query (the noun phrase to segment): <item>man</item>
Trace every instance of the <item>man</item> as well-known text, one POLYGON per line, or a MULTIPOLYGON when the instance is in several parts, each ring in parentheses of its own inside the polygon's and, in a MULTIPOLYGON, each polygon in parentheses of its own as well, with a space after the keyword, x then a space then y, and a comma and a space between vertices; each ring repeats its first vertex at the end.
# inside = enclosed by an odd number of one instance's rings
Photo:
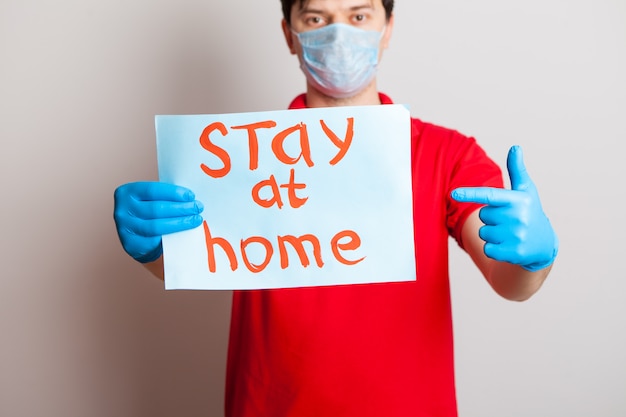
MULTIPOLYGON (((234 292, 231 329, 227 369, 226 416, 456 416, 451 315, 448 273, 448 238, 450 234, 464 248, 496 292, 509 300, 524 300, 532 296, 545 281, 558 250, 558 240, 542 208, 534 184, 526 172, 519 147, 511 148, 507 165, 513 189, 503 190, 501 172, 474 140, 448 129, 412 119, 412 158, 416 257, 419 265, 418 279, 412 282, 234 292)), ((391 104, 390 98, 377 91, 375 72, 377 64, 389 42, 393 28, 393 0, 282 0, 284 18, 282 27, 289 51, 297 56, 307 81, 306 94, 297 97, 289 108, 391 104)), ((115 218, 120 239, 126 251, 158 276, 162 277, 161 235, 198 226, 201 222, 202 203, 196 201, 192 191, 169 184, 147 182, 122 185, 115 191, 115 218)))

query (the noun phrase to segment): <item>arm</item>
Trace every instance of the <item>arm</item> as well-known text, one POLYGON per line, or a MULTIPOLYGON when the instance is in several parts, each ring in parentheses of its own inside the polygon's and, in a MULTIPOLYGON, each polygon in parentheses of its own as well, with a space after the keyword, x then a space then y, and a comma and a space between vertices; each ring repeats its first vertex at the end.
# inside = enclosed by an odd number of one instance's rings
POLYGON ((547 217, 543 211, 537 190, 524 165, 521 150, 517 147, 512 147, 508 154, 507 165, 511 182, 511 190, 484 187, 455 189, 451 196, 458 201, 476 203, 485 205, 467 219, 462 231, 463 246, 496 292, 505 298, 520 301, 528 299, 539 289, 550 271, 558 250, 558 239, 547 217))

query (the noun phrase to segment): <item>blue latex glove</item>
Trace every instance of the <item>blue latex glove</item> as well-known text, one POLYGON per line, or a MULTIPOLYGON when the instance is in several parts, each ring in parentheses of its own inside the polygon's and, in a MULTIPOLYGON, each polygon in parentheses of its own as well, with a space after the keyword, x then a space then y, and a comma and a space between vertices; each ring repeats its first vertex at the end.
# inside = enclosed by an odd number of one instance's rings
POLYGON ((511 183, 511 190, 487 187, 465 188, 457 188, 451 193, 452 198, 460 202, 484 204, 479 213, 480 218, 485 225, 480 228, 479 235, 485 242, 484 251, 487 256, 496 260, 517 264, 530 271, 537 271, 552 264, 557 254, 559 244, 558 239, 548 219, 543 211, 537 190, 524 165, 522 152, 520 146, 515 146, 510 149, 507 160, 507 166, 511 183))
POLYGON ((125 251, 136 260, 142 263, 152 262, 160 257, 162 253, 162 235, 194 228, 202 224, 202 218, 199 214, 203 209, 202 203, 196 200, 193 192, 186 188, 170 184, 158 182, 136 182, 122 185, 115 190, 114 197, 114 217, 119 238, 125 251))

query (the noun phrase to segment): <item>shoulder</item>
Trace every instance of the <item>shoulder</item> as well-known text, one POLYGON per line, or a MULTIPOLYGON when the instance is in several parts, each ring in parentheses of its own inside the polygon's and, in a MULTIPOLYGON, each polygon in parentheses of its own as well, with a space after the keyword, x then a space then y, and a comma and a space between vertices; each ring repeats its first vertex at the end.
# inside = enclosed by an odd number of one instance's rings
POLYGON ((463 140, 476 141, 473 137, 462 133, 458 130, 422 120, 422 119, 411 117, 412 130, 412 134, 431 139, 450 140, 465 141, 463 140))
POLYGON ((425 152, 435 152, 440 155, 443 154, 450 156, 464 154, 468 149, 475 148, 480 148, 475 138, 460 132, 460 131, 412 117, 411 122, 412 142, 416 149, 425 152))

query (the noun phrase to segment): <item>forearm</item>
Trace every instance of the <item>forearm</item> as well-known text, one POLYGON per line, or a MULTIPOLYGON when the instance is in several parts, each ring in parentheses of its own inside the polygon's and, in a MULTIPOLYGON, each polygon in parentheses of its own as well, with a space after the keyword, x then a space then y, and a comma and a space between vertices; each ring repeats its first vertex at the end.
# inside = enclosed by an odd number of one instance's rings
POLYGON ((492 261, 484 273, 485 277, 495 292, 507 300, 516 301, 524 301, 528 299, 539 290, 550 272, 551 266, 535 272, 528 271, 520 266, 504 262, 492 261))

